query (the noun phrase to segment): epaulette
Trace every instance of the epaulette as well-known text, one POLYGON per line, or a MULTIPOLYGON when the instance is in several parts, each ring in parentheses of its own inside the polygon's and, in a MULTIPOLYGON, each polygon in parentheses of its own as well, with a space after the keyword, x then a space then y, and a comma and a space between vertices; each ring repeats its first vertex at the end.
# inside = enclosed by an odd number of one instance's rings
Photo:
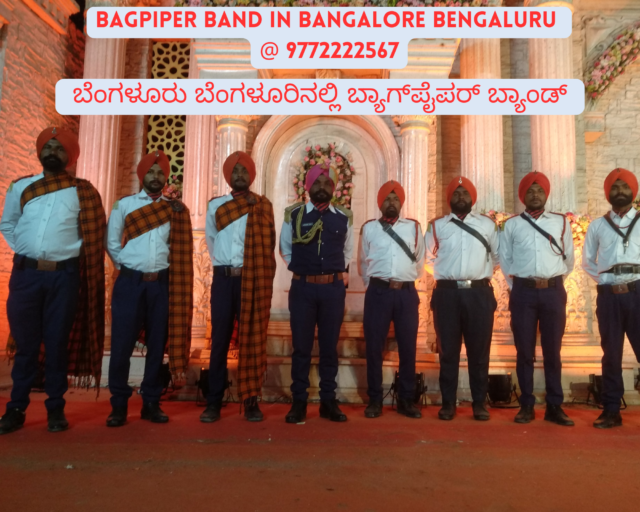
POLYGON ((117 210, 118 210, 120 200, 116 200, 113 205, 112 207, 112 211, 117 210))
POLYGON ((29 174, 31 175, 26 175, 18 178, 12 181, 11 182, 8 190, 11 191, 13 187, 14 184, 21 180, 35 176, 34 174, 29 174))
POLYGON ((353 225, 353 212, 349 209, 337 204, 335 204, 334 207, 346 216, 347 216, 348 220, 348 225, 351 226, 353 225))
POLYGON ((363 232, 363 230, 365 226, 366 225, 371 222, 373 222, 377 219, 371 219, 367 221, 361 226, 360 234, 364 233, 363 232))
POLYGON ((485 217, 491 221, 494 225, 495 227, 495 231, 498 231, 498 224, 494 219, 489 216, 485 214, 479 214, 484 217, 485 217))
POLYGON ((294 210, 295 210, 300 207, 305 205, 305 203, 303 202, 297 202, 285 208, 284 220, 288 223, 291 222, 291 216, 294 210))
POLYGON ((507 220, 508 221, 519 216, 520 215, 516 214, 509 217, 502 222, 500 226, 500 231, 504 231, 507 220))
POLYGON ((431 232, 431 228, 432 224, 436 222, 436 221, 445 217, 446 217, 446 215, 442 215, 442 216, 437 217, 430 220, 429 221, 427 225, 427 232, 431 232))
POLYGON ((420 225, 420 222, 418 220, 411 218, 406 218, 406 220, 412 221, 417 224, 420 225))
POLYGON ((223 195, 219 195, 221 196, 216 196, 212 197, 209 201, 210 202, 221 197, 223 197, 223 195))

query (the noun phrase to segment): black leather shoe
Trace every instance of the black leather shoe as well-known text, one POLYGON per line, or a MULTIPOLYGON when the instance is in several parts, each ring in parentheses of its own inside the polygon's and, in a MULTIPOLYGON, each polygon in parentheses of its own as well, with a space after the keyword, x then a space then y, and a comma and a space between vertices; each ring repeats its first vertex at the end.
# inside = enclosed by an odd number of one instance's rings
POLYGON ((258 396, 253 396, 248 399, 244 400, 244 415, 247 420, 253 422, 259 422, 263 420, 263 414, 260 409, 258 403, 258 396))
POLYGON ((59 408, 48 412, 48 432, 61 432, 67 430, 69 425, 66 419, 63 408, 59 408))
POLYGON ((289 412, 285 418, 286 423, 300 423, 304 422, 306 418, 307 406, 307 402, 305 401, 294 400, 291 408, 289 412))
POLYGON ((221 403, 216 404, 208 404, 206 408, 200 416, 200 421, 204 423, 212 423, 220 420, 221 416, 221 403))
POLYGON ((603 411, 602 413, 593 424, 594 428, 605 429, 622 426, 622 418, 619 412, 607 411, 603 411))
POLYGON ((473 402, 472 404, 473 416, 475 420, 480 421, 487 421, 490 419, 490 415, 484 404, 479 402, 473 402))
POLYGON ((331 400, 321 401, 319 412, 321 418, 329 419, 330 421, 339 422, 343 422, 347 421, 347 417, 339 408, 337 399, 333 399, 331 400))
POLYGON ((441 408, 438 413, 439 419, 447 421, 453 420, 456 414, 456 405, 451 403, 443 403, 441 408))
POLYGON ((521 406, 520 411, 516 415, 514 419, 515 423, 525 424, 529 423, 535 419, 535 415, 534 406, 530 405, 531 406, 521 406))
POLYGON ((417 419, 422 417, 421 412, 415 405, 412 400, 408 400, 400 398, 398 398, 397 411, 398 413, 408 417, 417 419))
POLYGON ((127 420, 128 408, 126 407, 112 407, 111 413, 108 417, 106 423, 107 427, 119 427, 125 425, 127 420))
POLYGON ((365 418, 376 418, 382 415, 382 401, 370 401, 364 412, 365 418))
POLYGON ((560 406, 553 405, 547 404, 544 420, 556 423, 556 424, 564 426, 574 426, 574 421, 569 418, 560 406))
POLYGON ((141 419, 150 421, 154 423, 166 423, 169 421, 169 417, 162 411, 158 403, 152 403, 143 405, 141 412, 141 419))
POLYGON ((26 416, 25 412, 18 408, 14 408, 6 411, 5 415, 0 419, 0 435, 7 434, 15 431, 20 429, 24 424, 26 416))

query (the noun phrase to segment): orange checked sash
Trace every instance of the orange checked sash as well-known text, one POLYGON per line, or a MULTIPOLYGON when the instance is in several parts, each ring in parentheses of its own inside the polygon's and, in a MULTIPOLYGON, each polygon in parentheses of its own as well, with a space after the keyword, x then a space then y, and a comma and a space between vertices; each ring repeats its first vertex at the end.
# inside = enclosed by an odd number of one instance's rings
POLYGON ((274 219, 272 203, 265 197, 249 192, 245 195, 237 197, 221 205, 216 211, 216 228, 220 231, 243 216, 248 214, 245 236, 243 268, 241 278, 241 310, 238 325, 238 338, 239 354, 237 383, 239 396, 241 400, 254 396, 262 396, 262 381, 266 367, 266 339, 268 327, 276 266, 274 253, 276 240, 274 219))
POLYGON ((170 372, 178 378, 183 378, 186 373, 190 353, 193 307, 193 238, 190 214, 186 206, 179 201, 170 201, 163 200, 151 203, 128 214, 125 219, 123 246, 129 241, 168 222, 171 222, 169 241, 169 306, 168 345, 170 372))
MULTIPOLYGON (((80 235, 83 241, 80 254, 79 268, 80 272, 80 290, 76 315, 69 339, 68 348, 68 375, 75 380, 75 386, 88 387, 93 382, 97 387, 100 381, 104 346, 105 282, 104 260, 105 256, 104 242, 106 227, 106 218, 101 199, 97 190, 86 180, 72 177, 64 172, 59 175, 47 176, 30 184, 22 193, 21 204, 22 210, 32 200, 41 196, 71 187, 76 187, 80 208, 78 219, 80 235)), ((6 348, 11 359, 15 354, 15 342, 11 336, 6 348)))

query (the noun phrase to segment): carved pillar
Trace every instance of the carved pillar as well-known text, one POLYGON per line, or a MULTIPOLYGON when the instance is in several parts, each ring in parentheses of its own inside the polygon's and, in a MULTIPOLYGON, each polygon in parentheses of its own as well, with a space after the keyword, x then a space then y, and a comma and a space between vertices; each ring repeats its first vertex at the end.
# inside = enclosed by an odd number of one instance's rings
MULTIPOLYGON (((462 175, 470 179, 477 188, 478 197, 475 207, 476 211, 504 210, 503 147, 503 136, 502 115, 483 115, 481 116, 461 116, 461 165, 462 175)), ((501 78, 500 39, 463 39, 461 43, 460 70, 462 79, 497 79, 501 78)))
MULTIPOLYGON (((402 161, 399 180, 407 192, 406 202, 403 207, 403 217, 417 219, 425 230, 428 219, 428 177, 429 141, 430 127, 434 124, 435 116, 397 116, 392 119, 400 128, 402 142, 401 151, 402 161)), ((425 275, 417 284, 420 301, 420 319, 417 344, 418 353, 432 352, 427 348, 427 326, 429 313, 427 295, 427 279, 425 275)))
MULTIPOLYGON (((216 115, 217 129, 219 136, 219 141, 217 151, 217 185, 218 195, 228 194, 229 188, 224 178, 222 170, 224 162, 229 155, 236 151, 246 151, 246 141, 249 123, 258 116, 242 116, 216 115)), ((261 173, 257 173, 256 179, 251 188, 258 193, 261 189, 262 183, 262 178, 261 173)))
MULTIPOLYGON (((550 210, 562 212, 574 211, 576 207, 576 155, 575 122, 574 116, 531 116, 532 169, 547 174, 551 183, 551 193, 546 207, 550 210)), ((562 39, 529 39, 529 78, 534 79, 573 79, 572 37, 562 39)), ((543 0, 525 0, 525 7, 564 6, 574 9, 571 0, 547 1, 543 0)))

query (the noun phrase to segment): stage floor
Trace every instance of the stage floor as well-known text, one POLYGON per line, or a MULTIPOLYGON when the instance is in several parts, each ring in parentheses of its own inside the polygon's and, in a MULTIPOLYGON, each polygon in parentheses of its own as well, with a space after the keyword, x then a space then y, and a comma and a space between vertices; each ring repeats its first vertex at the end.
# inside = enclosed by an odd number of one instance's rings
MULTIPOLYGON (((110 409, 107 390, 103 389, 97 401, 93 392, 69 392, 66 412, 72 428, 64 433, 48 434, 42 394, 34 394, 23 430, 0 437, 0 509, 27 511, 322 511, 326 510, 379 511, 547 511, 638 510, 640 490, 640 406, 623 411, 624 427, 599 432, 591 426, 599 411, 585 406, 566 406, 566 411, 577 423, 572 429, 543 422, 544 407, 537 408, 537 421, 524 426, 513 423, 514 410, 491 410, 492 419, 485 423, 473 421, 470 406, 459 407, 456 420, 447 423, 437 419, 437 406, 426 407, 421 420, 406 419, 385 406, 383 417, 371 421, 363 417, 364 406, 342 406, 350 421, 340 425, 318 418, 318 404, 310 405, 305 425, 285 425, 286 404, 263 404, 266 421, 252 425, 244 420, 236 403, 224 408, 221 422, 205 425, 197 420, 202 409, 193 402, 165 402, 162 407, 172 418, 167 425, 156 425, 139 420, 140 397, 135 395, 130 404, 128 425, 114 430, 103 426, 110 409)), ((7 390, 0 392, 0 407, 3 412, 9 395, 7 390)))

